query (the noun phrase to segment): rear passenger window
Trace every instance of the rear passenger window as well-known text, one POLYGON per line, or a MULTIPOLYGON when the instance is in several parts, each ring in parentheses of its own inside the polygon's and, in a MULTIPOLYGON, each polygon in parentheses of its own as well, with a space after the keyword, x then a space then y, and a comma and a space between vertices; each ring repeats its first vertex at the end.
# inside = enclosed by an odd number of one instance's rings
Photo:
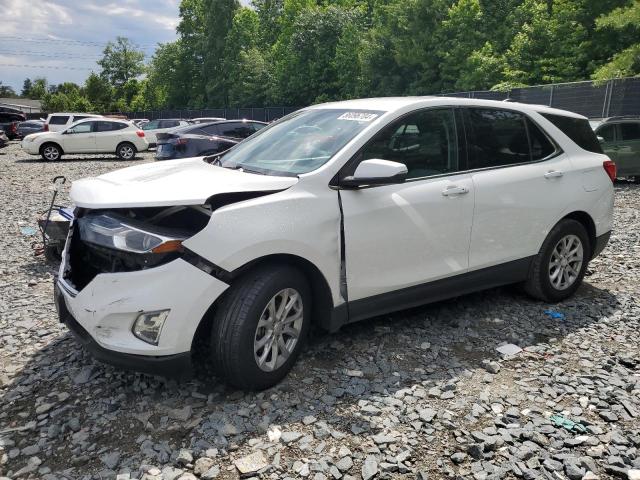
POLYGON ((541 160, 550 156, 556 152, 556 148, 552 143, 547 136, 534 122, 527 118, 527 126, 531 150, 531 159, 534 161, 541 160))
POLYGON ((361 160, 374 159, 381 159, 393 161, 405 164, 408 170, 408 178, 417 178, 459 171, 458 141, 453 109, 431 109, 413 113, 390 125, 375 136, 363 149, 361 160))
POLYGON ((220 135, 228 137, 244 139, 253 134, 255 130, 249 125, 244 123, 238 122, 239 123, 218 124, 220 135))
POLYGON ((614 140, 615 125, 607 125, 598 130, 598 131, 597 135, 601 137, 606 141, 609 142, 613 142, 614 140))
POLYGON ((590 126, 588 120, 584 119, 559 115, 544 113, 540 114, 551 122, 576 144, 585 150, 595 153, 603 153, 602 149, 597 139, 596 135, 590 126))
MULTIPOLYGON (((467 141, 469 152, 469 169, 475 169, 510 165, 528 162, 530 161, 529 143, 524 115, 516 112, 495 109, 479 108, 470 108, 466 110, 469 122, 469 131, 467 137, 467 141)), ((544 148, 540 146, 538 154, 539 156, 544 148)))
POLYGON ((218 130, 217 125, 207 125, 209 126, 200 127, 199 130, 203 131, 206 135, 216 135, 218 134, 218 130))
POLYGON ((50 118, 49 123, 49 124, 58 125, 64 125, 68 122, 69 116, 54 116, 50 118))
POLYGON ((640 140, 640 123, 622 123, 619 125, 621 137, 622 142, 623 141, 636 140, 640 140))

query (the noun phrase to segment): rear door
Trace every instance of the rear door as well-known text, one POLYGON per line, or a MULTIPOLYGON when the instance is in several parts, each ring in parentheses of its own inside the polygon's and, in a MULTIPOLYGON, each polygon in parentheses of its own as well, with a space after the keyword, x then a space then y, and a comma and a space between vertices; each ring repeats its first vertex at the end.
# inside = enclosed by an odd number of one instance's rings
POLYGON ((115 152, 118 144, 123 140, 123 134, 122 130, 128 126, 127 124, 120 122, 96 121, 95 135, 96 141, 96 150, 102 152, 115 152))
MULTIPOLYGON (((353 190, 345 189, 340 191, 344 220, 345 255, 350 315, 355 319, 364 315, 354 301, 378 295, 396 293, 385 297, 391 306, 397 307, 395 300, 411 287, 465 272, 468 267, 469 243, 474 205, 473 185, 469 174, 464 173, 464 156, 460 147, 457 123, 453 108, 435 108, 416 111, 401 118, 379 132, 356 156, 340 175, 351 175, 361 161, 369 159, 383 159, 404 163, 409 171, 406 183, 353 190)), ((385 310, 385 306, 378 303, 376 309, 385 310)))
POLYGON ((617 171, 619 176, 640 176, 640 122, 623 122, 618 125, 619 140, 616 144, 616 151, 615 160, 617 171))
POLYGON ((251 124, 244 122, 231 122, 225 123, 218 124, 219 134, 220 135, 225 137, 237 139, 241 140, 251 135, 256 131, 251 124))
POLYGON ((567 202, 567 177, 571 165, 568 156, 560 151, 540 127, 522 113, 504 109, 468 107, 462 109, 464 113, 471 175, 475 192, 475 206, 469 258, 469 269, 475 270, 529 257, 536 254, 547 234, 547 230, 567 202))

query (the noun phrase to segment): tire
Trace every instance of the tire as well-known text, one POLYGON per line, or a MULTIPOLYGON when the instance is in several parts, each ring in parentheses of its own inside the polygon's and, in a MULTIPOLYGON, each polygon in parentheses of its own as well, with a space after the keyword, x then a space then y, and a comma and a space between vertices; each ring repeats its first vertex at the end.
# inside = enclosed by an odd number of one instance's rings
POLYGON ((233 386, 245 390, 263 390, 276 384, 285 377, 291 369, 304 345, 311 321, 311 305, 312 299, 308 283, 304 275, 296 269, 288 266, 278 267, 272 266, 247 273, 229 288, 215 314, 211 337, 211 353, 213 366, 217 373, 233 386), (273 301, 275 311, 281 305, 286 294, 293 304, 286 319, 288 325, 298 332, 297 340, 283 329, 283 323, 278 327, 269 320, 274 316, 270 313, 269 304, 273 301), (273 355, 274 348, 258 347, 263 342, 270 346, 269 332, 281 333, 274 338, 282 338, 282 343, 275 342, 279 355, 273 355), (289 355, 280 355, 283 343, 289 355))
POLYGON ((117 157, 122 160, 130 160, 134 159, 137 152, 136 147, 132 143, 128 142, 123 142, 117 146, 116 153, 117 157))
POLYGON ((586 229, 580 222, 572 219, 562 219, 549 233, 533 262, 528 279, 524 285, 525 291, 531 296, 536 299, 552 303, 558 302, 572 296, 581 284, 590 258, 592 249, 586 229), (578 267, 577 259, 581 253, 581 260, 578 267))
POLYGON ((40 153, 43 159, 47 161, 56 161, 61 159, 63 153, 61 148, 57 144, 53 143, 46 143, 40 147, 40 153))

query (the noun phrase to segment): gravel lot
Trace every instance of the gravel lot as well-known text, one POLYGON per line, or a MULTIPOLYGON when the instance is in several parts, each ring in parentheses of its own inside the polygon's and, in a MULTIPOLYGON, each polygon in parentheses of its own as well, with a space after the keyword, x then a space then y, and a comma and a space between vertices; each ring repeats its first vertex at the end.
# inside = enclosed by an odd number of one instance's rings
POLYGON ((66 329, 58 323, 52 299, 53 266, 33 254, 31 245, 37 238, 22 235, 19 226, 31 226, 50 201, 49 182, 59 173, 72 180, 153 159, 149 153, 128 164, 111 157, 67 158, 52 164, 24 154, 15 142, 0 152, 0 356, 0 477, 50 479, 110 478, 156 480, 247 477, 328 479, 375 478, 573 479, 640 478, 640 303, 640 185, 617 184, 615 233, 605 252, 591 264, 586 282, 572 300, 554 306, 531 301, 514 288, 496 289, 350 326, 333 335, 317 333, 290 376, 276 388, 258 394, 233 391, 202 374, 194 380, 178 382, 126 372, 98 363, 80 349, 66 329), (505 359, 494 348, 504 343, 516 343, 525 351, 505 359), (576 423, 557 426, 555 414, 576 423), (551 318, 548 311, 563 313, 564 318, 551 318))

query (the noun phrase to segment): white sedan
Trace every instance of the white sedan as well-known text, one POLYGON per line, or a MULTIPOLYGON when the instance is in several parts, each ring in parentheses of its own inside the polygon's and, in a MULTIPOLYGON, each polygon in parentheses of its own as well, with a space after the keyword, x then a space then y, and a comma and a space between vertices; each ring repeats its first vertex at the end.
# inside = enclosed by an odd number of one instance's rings
POLYGON ((137 152, 148 150, 149 145, 144 132, 130 122, 105 118, 98 119, 87 119, 74 123, 64 130, 59 132, 45 132, 28 135, 24 138, 21 145, 24 151, 33 155, 41 155, 43 159, 52 161, 59 160, 63 154, 98 153, 115 153, 120 159, 127 160, 133 159, 137 152))

